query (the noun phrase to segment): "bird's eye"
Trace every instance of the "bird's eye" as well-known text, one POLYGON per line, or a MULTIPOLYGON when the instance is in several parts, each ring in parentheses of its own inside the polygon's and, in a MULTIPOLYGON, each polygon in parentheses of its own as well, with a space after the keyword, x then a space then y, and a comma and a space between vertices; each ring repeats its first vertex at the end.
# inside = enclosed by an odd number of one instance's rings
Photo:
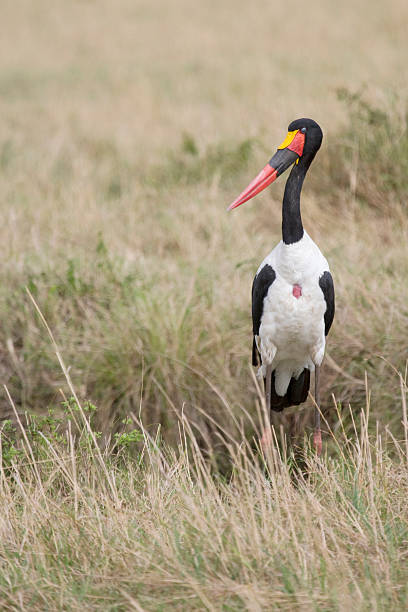
POLYGON ((301 130, 302 133, 306 133, 306 127, 303 127, 301 130))

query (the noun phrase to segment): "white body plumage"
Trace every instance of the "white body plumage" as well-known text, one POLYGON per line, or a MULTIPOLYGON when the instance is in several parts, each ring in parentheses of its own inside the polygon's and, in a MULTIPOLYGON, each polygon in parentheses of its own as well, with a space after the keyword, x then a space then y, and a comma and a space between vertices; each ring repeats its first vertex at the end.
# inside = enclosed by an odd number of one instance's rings
POLYGON ((259 334, 255 339, 262 361, 260 375, 265 376, 266 366, 270 364, 275 372, 275 385, 276 393, 281 396, 285 395, 291 378, 297 378, 305 367, 314 372, 315 365, 320 366, 324 356, 325 346, 325 327, 324 316, 326 309, 326 302, 318 280, 329 268, 328 262, 308 234, 305 231, 303 237, 297 243, 285 244, 282 240, 264 260, 258 270, 257 275, 266 264, 270 265, 277 276, 269 288, 264 301, 259 334), (298 298, 295 294, 300 289, 301 294, 298 298))

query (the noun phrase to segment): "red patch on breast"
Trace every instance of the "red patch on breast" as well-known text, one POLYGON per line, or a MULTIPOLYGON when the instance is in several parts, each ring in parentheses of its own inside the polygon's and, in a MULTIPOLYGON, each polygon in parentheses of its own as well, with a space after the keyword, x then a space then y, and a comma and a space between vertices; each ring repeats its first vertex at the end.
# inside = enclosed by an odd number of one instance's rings
POLYGON ((293 296, 298 299, 302 296, 302 287, 296 284, 293 287, 292 292, 293 296))

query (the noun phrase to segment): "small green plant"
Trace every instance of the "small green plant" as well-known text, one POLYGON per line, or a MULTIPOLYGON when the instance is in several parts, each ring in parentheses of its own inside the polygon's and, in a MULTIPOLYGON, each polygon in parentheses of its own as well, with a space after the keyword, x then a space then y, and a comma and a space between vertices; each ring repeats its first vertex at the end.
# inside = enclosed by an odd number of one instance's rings
POLYGON ((80 407, 77 402, 76 398, 71 396, 68 400, 63 401, 61 404, 64 409, 65 416, 70 416, 71 411, 78 412, 82 411, 91 415, 96 414, 97 408, 93 403, 88 400, 85 401, 80 407))
POLYGON ((138 430, 135 429, 128 432, 121 433, 117 432, 114 434, 117 445, 119 446, 128 448, 135 443, 140 442, 143 438, 138 430))
POLYGON ((2 467, 6 468, 10 467, 14 460, 20 457, 22 453, 22 450, 16 447, 16 429, 14 425, 10 419, 6 419, 1 425, 0 431, 1 445, 1 459, 2 467))
MULTIPOLYGON (((116 432, 114 435, 114 439, 117 446, 128 450, 136 444, 143 441, 143 436, 142 432, 138 429, 135 428, 128 431, 120 432, 116 432)), ((125 427, 131 425, 133 420, 129 417, 125 417, 121 422, 125 427)))
POLYGON ((92 422, 97 410, 96 406, 87 399, 80 408, 74 397, 68 399, 62 402, 59 408, 50 408, 45 415, 33 413, 28 414, 20 418, 25 434, 24 436, 19 428, 10 419, 3 421, 0 431, 1 439, 2 463, 3 467, 9 467, 13 462, 22 458, 26 452, 22 444, 29 445, 33 456, 37 459, 44 459, 47 454, 49 445, 64 448, 68 447, 67 429, 70 422, 72 431, 79 448, 87 447, 102 436, 101 432, 94 429, 92 422), (81 414, 87 419, 88 425, 83 422, 81 414))
MULTIPOLYGON (((62 401, 59 408, 50 408, 46 415, 28 414, 21 420, 24 428, 24 436, 19 428, 9 419, 2 422, 0 431, 1 443, 1 464, 4 469, 10 468, 14 463, 19 462, 27 455, 27 443, 30 448, 31 457, 37 460, 47 460, 49 456, 49 447, 62 450, 67 450, 70 444, 66 431, 70 431, 72 436, 71 440, 79 451, 92 452, 94 445, 102 436, 102 432, 96 429, 93 423, 97 413, 97 408, 95 404, 88 400, 79 405, 75 397, 70 397, 66 400, 62 401)), ((121 450, 122 459, 130 454, 135 457, 136 445, 144 440, 142 432, 136 428, 129 428, 133 421, 130 417, 126 417, 121 420, 122 430, 114 433, 114 446, 121 450)))

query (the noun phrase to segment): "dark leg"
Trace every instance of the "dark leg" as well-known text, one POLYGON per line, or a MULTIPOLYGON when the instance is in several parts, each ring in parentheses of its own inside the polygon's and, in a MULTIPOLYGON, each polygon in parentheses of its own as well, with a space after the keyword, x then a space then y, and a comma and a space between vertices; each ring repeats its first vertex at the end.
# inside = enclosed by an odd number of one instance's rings
POLYGON ((315 366, 315 401, 316 405, 315 410, 315 429, 313 439, 313 444, 316 450, 317 455, 320 456, 322 449, 321 427, 320 420, 320 390, 319 386, 320 372, 320 366, 315 366))
POLYGON ((272 440, 272 434, 269 415, 270 415, 271 395, 271 386, 272 366, 268 365, 266 368, 265 401, 266 407, 266 426, 262 432, 261 443, 264 453, 271 446, 272 440))
POLYGON ((291 417, 290 437, 292 446, 296 446, 298 442, 299 430, 299 424, 300 416, 298 412, 295 412, 291 417))
POLYGON ((271 385, 272 367, 273 366, 270 365, 266 366, 266 384, 265 395, 266 409, 268 413, 270 411, 271 399, 271 385))

